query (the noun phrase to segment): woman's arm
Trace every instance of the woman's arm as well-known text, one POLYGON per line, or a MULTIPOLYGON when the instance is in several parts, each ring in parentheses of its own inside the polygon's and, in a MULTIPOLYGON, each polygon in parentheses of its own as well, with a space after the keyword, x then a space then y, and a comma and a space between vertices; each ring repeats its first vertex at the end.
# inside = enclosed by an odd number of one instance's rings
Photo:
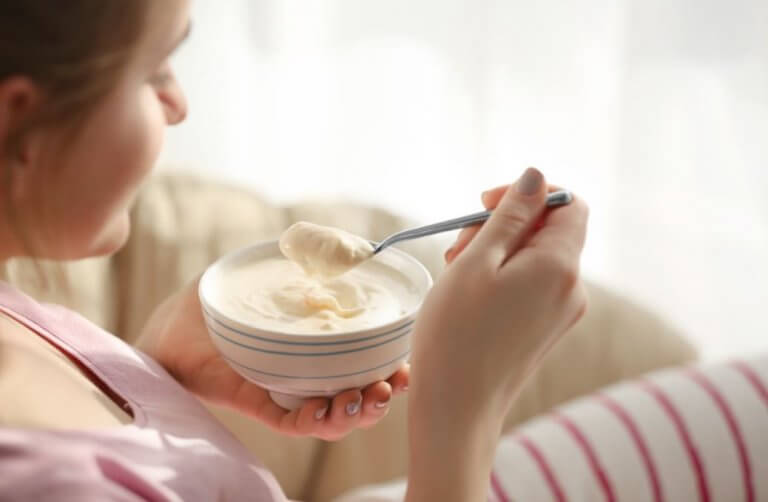
POLYGON ((579 262, 586 232, 587 208, 578 198, 569 206, 545 212, 546 188, 542 174, 530 168, 513 188, 502 187, 483 198, 487 206, 498 205, 491 218, 457 251, 446 255, 452 261, 426 299, 414 327, 409 412, 410 461, 407 502, 486 500, 495 447, 506 415, 523 382, 547 351, 584 313, 586 306, 585 292, 579 277, 579 262))
POLYGON ((409 465, 407 502, 420 502, 438 500, 442 502, 461 502, 486 500, 489 483, 489 477, 496 446, 501 430, 504 415, 485 410, 459 415, 452 406, 441 406, 414 388, 408 417, 409 437, 409 465))

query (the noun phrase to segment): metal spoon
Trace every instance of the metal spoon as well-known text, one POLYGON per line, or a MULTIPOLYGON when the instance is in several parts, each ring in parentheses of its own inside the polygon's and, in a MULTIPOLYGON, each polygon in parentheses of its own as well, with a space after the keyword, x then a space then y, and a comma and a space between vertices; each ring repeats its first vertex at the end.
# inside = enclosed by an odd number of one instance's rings
MULTIPOLYGON (((373 242, 375 254, 395 243, 434 234, 458 229, 484 222, 490 217, 493 211, 484 211, 465 216, 395 233, 377 244, 373 242)), ((552 208, 569 204, 573 199, 573 194, 568 191, 557 191, 548 195, 546 207, 552 208)))

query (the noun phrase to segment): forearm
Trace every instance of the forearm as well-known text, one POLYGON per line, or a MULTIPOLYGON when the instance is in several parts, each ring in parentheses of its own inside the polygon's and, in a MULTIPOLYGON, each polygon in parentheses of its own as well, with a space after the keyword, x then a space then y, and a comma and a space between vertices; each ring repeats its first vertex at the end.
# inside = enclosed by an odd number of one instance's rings
POLYGON ((175 332, 184 334, 187 341, 197 339, 191 335, 201 330, 206 330, 197 292, 198 278, 179 291, 164 300, 154 311, 146 322, 133 344, 134 347, 142 351, 164 366, 166 366, 163 355, 168 347, 168 337, 175 332))
POLYGON ((143 326, 141 331, 134 341, 132 345, 137 349, 156 359, 155 349, 161 335, 165 329, 167 329, 172 320, 168 315, 169 307, 166 301, 157 308, 143 326))
POLYGON ((427 403, 415 404, 420 396, 413 396, 409 412, 409 469, 406 502, 422 502, 438 500, 442 502, 462 502, 481 501, 486 499, 492 462, 504 417, 487 412, 448 414, 427 403))

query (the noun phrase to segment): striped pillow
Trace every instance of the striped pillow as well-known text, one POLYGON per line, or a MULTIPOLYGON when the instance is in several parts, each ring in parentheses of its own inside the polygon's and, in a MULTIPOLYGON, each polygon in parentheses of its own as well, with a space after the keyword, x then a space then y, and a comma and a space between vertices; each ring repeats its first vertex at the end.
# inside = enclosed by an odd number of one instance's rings
MULTIPOLYGON (((593 395, 570 402, 552 413, 533 420, 499 441, 488 496, 490 502, 626 502, 768 502, 768 354, 754 359, 695 368, 672 369, 654 373, 641 379, 615 385, 593 395)), ((361 488, 341 498, 336 502, 391 502, 404 500, 405 480, 361 488)))
POLYGON ((748 360, 705 367, 662 371, 638 380, 613 386, 591 396, 574 401, 549 415, 535 420, 502 439, 498 447, 491 482, 491 500, 500 502, 513 501, 646 501, 650 502, 723 501, 768 501, 768 355, 748 360))

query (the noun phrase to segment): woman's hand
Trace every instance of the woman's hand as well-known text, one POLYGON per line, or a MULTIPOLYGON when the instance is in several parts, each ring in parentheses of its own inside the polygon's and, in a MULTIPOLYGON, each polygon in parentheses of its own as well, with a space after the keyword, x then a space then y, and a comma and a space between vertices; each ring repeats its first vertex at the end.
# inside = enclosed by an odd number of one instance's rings
POLYGON ((502 423, 521 384, 547 349, 583 315, 586 307, 585 293, 579 277, 579 260, 586 233, 587 207, 578 198, 568 206, 545 210, 547 189, 542 174, 530 168, 513 187, 501 187, 484 195, 485 207, 496 209, 484 226, 463 231, 455 245, 445 255, 449 264, 424 302, 414 328, 411 359, 413 376, 409 400, 409 474, 407 502, 438 500, 446 502, 486 499, 492 461, 502 423))
POLYGON ((436 401, 462 403, 460 412, 491 405, 502 418, 522 380, 543 355, 585 312, 586 296, 579 275, 579 261, 585 238, 588 209, 578 197, 568 206, 546 210, 547 186, 541 173, 530 168, 516 185, 497 188, 483 194, 484 205, 495 212, 485 224, 462 230, 454 246, 445 254, 448 265, 422 307, 414 331, 412 361, 414 383, 436 401))
POLYGON ((312 436, 331 441, 340 439, 356 428, 370 428, 388 413, 390 398, 408 387, 409 371, 407 364, 387 380, 374 383, 362 390, 350 390, 337 395, 330 401, 324 398, 311 399, 300 409, 289 412, 275 404, 264 389, 246 380, 232 369, 221 356, 211 341, 205 325, 198 296, 199 278, 168 299, 156 309, 135 345, 157 361, 187 389, 205 400, 239 410, 281 433, 292 436, 312 436))

